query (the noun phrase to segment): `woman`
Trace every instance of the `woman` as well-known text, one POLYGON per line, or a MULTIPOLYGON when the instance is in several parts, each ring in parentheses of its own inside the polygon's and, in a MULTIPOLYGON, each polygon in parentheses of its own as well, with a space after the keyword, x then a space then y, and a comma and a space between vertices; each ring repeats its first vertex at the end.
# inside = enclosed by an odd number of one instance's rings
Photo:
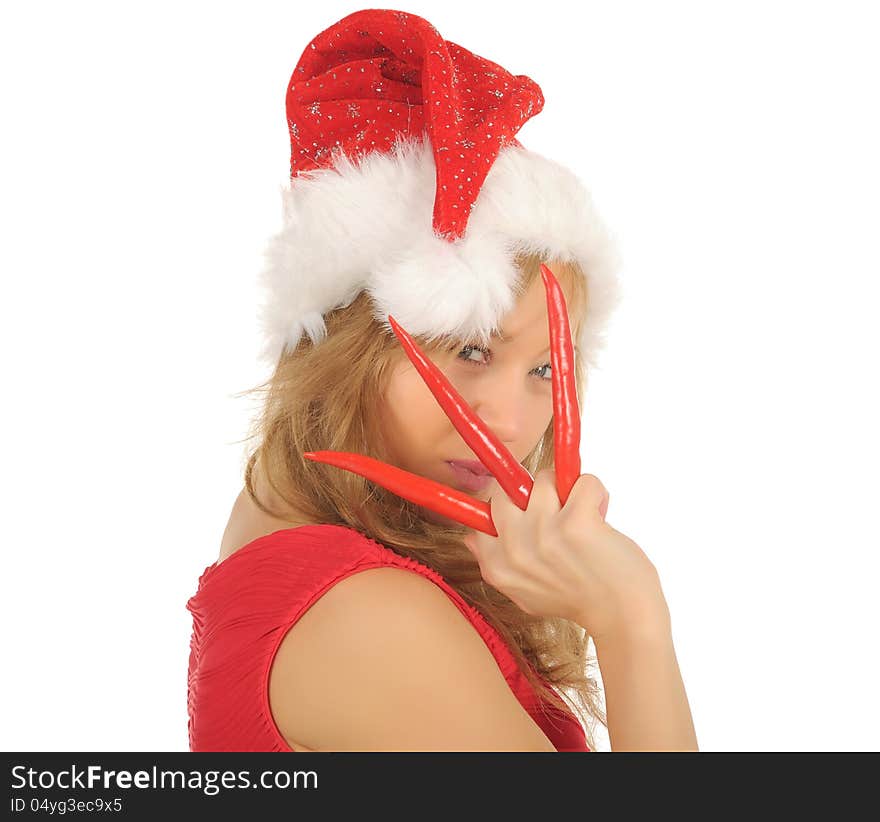
POLYGON ((205 569, 187 606, 193 615, 188 700, 191 750, 591 750, 594 722, 607 723, 613 749, 696 749, 695 735, 671 640, 669 615, 656 571, 640 547, 605 522, 609 495, 595 476, 579 473, 579 399, 618 295, 614 249, 583 187, 571 171, 524 148, 514 135, 544 104, 536 83, 443 39, 430 23, 403 11, 365 10, 349 15, 311 40, 294 71, 287 95, 292 180, 283 190, 285 225, 270 245, 263 279, 269 293, 261 318, 273 375, 264 385, 242 492, 233 506, 217 562, 205 569), (592 636, 609 706, 605 717, 586 654, 592 636))

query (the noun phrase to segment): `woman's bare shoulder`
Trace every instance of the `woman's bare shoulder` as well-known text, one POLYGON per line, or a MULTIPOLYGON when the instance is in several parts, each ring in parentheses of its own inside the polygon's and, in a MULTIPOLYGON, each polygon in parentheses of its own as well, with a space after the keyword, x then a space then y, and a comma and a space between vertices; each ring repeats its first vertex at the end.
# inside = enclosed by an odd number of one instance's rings
POLYGON ((364 568, 341 579, 325 590, 286 632, 279 645, 270 670, 268 703, 277 726, 286 739, 307 739, 320 750, 556 750, 514 695, 490 649, 470 622, 441 588, 414 570, 393 566, 364 568))

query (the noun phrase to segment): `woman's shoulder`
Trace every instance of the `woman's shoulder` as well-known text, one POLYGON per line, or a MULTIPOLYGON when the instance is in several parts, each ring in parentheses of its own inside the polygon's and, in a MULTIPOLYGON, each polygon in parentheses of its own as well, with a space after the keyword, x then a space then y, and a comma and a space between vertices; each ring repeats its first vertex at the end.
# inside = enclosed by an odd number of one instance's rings
POLYGON ((330 751, 373 750, 475 750, 487 745, 489 750, 555 750, 550 740, 536 728, 498 657, 450 602, 448 595, 419 574, 391 562, 347 577, 321 595, 293 630, 288 630, 277 648, 268 682, 271 712, 283 735, 330 751))

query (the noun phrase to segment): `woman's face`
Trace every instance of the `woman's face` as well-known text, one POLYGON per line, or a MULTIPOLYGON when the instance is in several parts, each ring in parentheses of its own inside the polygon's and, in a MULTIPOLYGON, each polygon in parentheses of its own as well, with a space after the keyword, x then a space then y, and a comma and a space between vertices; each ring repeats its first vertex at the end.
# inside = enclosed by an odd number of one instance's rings
MULTIPOLYGON (((472 347, 428 355, 463 398, 520 463, 537 446, 551 421, 553 412, 548 319, 545 288, 539 275, 501 322, 501 333, 506 341, 493 337, 488 353, 472 347)), ((462 486, 458 475, 446 461, 478 459, 462 439, 402 349, 399 358, 391 370, 384 397, 385 406, 383 418, 394 465, 423 477, 443 483, 485 501, 500 488, 495 480, 480 491, 471 491, 462 486)), ((563 288, 566 302, 570 304, 570 295, 562 275, 551 265, 563 288)), ((423 509, 426 517, 436 522, 451 523, 447 519, 423 509)))

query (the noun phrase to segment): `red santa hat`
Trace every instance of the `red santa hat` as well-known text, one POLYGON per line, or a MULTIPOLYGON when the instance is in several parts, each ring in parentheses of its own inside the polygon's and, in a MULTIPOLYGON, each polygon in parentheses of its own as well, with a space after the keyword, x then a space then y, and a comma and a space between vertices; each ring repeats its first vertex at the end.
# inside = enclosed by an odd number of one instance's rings
POLYGON ((578 261, 588 282, 589 312, 575 342, 579 355, 595 366, 609 317, 620 300, 619 255, 582 182, 563 165, 525 148, 515 137, 524 122, 541 111, 545 100, 537 83, 448 41, 425 19, 403 11, 368 9, 352 13, 316 36, 305 48, 287 88, 286 107, 291 146, 291 175, 282 188, 283 224, 266 249, 261 281, 266 296, 259 318, 265 342, 260 357, 274 365, 285 350, 294 350, 304 333, 316 344, 327 334, 323 314, 352 302, 363 289, 371 295, 376 318, 390 335, 389 313, 411 334, 434 339, 446 334, 487 343, 517 299, 515 253, 531 251, 550 259, 578 261))

